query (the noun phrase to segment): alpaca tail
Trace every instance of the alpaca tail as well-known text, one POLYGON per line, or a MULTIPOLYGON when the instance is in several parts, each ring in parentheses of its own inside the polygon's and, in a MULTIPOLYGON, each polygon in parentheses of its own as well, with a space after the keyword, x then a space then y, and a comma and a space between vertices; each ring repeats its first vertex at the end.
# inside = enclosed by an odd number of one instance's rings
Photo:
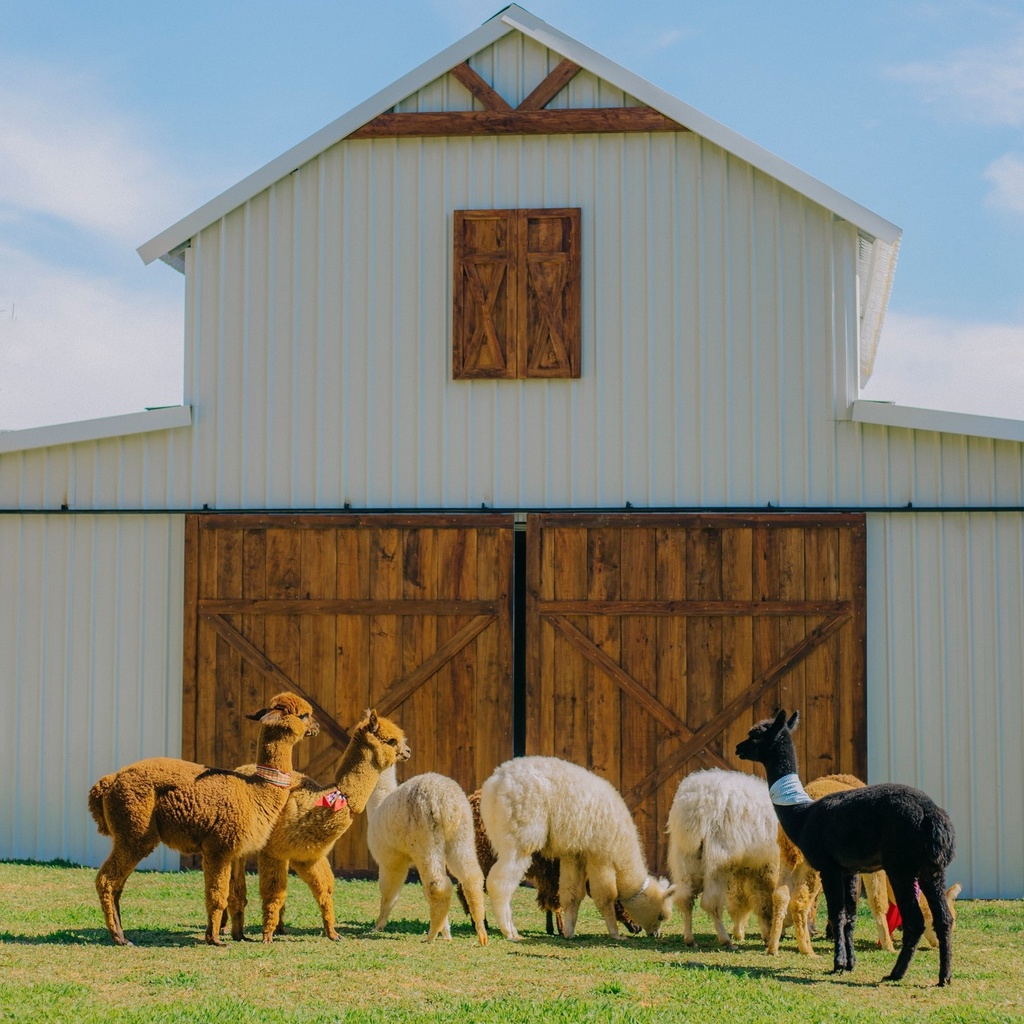
POLYGON ((945 869, 953 859, 955 855, 955 833, 953 824, 948 814, 940 808, 936 808, 935 812, 926 818, 927 836, 927 848, 930 859, 938 868, 945 869))
POLYGON ((89 791, 88 804, 90 812, 96 823, 99 833, 106 836, 111 835, 107 824, 103 802, 106 795, 113 784, 116 773, 111 773, 100 778, 89 791))

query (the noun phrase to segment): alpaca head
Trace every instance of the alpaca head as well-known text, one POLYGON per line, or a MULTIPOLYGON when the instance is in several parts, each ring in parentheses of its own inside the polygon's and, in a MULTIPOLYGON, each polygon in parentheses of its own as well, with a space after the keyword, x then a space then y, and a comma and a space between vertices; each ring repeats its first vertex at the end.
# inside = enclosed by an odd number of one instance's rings
POLYGON ((378 715, 375 710, 367 710, 363 718, 353 730, 352 739, 370 751, 373 765, 377 770, 382 772, 397 762, 407 760, 411 754, 404 732, 397 724, 386 718, 378 715))
POLYGON ((271 700, 269 706, 245 717, 258 722, 274 737, 285 737, 291 734, 295 740, 318 735, 320 726, 313 717, 313 708, 306 700, 291 692, 276 694, 271 700))
POLYGON ((659 938, 662 925, 672 916, 672 897, 676 888, 665 879, 649 876, 640 891, 624 898, 620 895, 620 901, 627 914, 652 937, 659 938))
POLYGON ((787 742, 789 736, 797 727, 799 720, 799 712, 795 711, 788 719, 784 710, 780 710, 774 719, 766 719, 756 724, 749 730, 748 737, 736 746, 736 756, 741 759, 753 761, 766 765, 781 745, 787 742))

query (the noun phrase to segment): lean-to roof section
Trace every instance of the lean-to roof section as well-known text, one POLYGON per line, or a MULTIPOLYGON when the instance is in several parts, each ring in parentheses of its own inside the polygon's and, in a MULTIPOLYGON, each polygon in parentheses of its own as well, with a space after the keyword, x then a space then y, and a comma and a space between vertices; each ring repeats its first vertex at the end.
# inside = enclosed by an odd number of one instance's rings
POLYGON ((872 240, 894 249, 902 229, 611 60, 561 32, 516 5, 511 5, 451 46, 143 244, 137 251, 146 264, 160 258, 183 270, 179 249, 202 230, 409 96, 512 31, 518 31, 566 57, 668 117, 756 167, 853 224, 872 240))

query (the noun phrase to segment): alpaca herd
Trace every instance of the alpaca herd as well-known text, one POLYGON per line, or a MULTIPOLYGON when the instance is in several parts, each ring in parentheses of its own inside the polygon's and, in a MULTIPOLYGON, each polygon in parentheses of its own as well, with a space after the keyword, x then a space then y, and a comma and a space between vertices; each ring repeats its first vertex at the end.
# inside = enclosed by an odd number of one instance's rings
POLYGON ((120 898, 128 875, 160 842, 183 853, 202 853, 206 893, 206 943, 220 945, 229 917, 233 939, 245 939, 246 858, 257 857, 264 943, 280 933, 289 868, 307 883, 320 909, 326 938, 337 940, 329 852, 357 814, 366 811, 368 849, 379 869, 380 908, 373 930, 384 929, 412 866, 419 874, 429 910, 427 941, 452 938, 449 914, 454 880, 481 945, 486 945, 485 890, 499 930, 512 942, 521 939, 512 916, 512 895, 525 878, 537 888, 539 904, 564 938, 573 939, 581 901, 590 894, 612 939, 622 938, 619 923, 658 939, 675 906, 682 915, 684 944, 694 946, 692 908, 698 896, 723 948, 743 941, 749 916, 755 913, 767 954, 776 955, 785 926, 791 923, 799 952, 814 957, 810 939, 819 895, 824 892, 834 947, 833 973, 854 970, 853 926, 862 885, 878 928, 878 945, 892 951, 891 928, 901 919, 903 943, 888 981, 902 978, 922 937, 939 949, 939 986, 951 981, 954 901, 961 887, 945 888, 945 872, 955 853, 950 817, 919 790, 893 784, 866 786, 853 776, 827 776, 801 786, 791 735, 800 717, 783 712, 755 725, 736 749, 737 757, 764 765, 768 782, 742 772, 713 769, 694 772, 679 782, 667 821, 669 880, 650 874, 632 814, 616 788, 592 771, 556 757, 523 756, 502 763, 470 798, 453 779, 430 771, 397 784, 396 765, 411 756, 403 729, 371 709, 353 730, 333 785, 325 787, 292 770, 292 747, 320 730, 307 700, 284 692, 249 718, 260 722, 257 763, 227 770, 171 758, 148 758, 100 778, 89 792, 89 807, 101 834, 112 837, 112 851, 96 876, 96 889, 112 941, 130 947, 121 925, 120 898))

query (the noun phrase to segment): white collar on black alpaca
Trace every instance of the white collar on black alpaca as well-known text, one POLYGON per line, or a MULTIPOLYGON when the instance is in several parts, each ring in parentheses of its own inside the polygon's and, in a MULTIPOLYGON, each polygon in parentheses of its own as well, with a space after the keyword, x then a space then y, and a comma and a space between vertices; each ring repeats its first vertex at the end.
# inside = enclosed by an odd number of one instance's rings
POLYGON ((773 804, 781 806, 791 806, 814 802, 803 787, 797 774, 789 774, 779 778, 769 789, 770 800, 773 804))

